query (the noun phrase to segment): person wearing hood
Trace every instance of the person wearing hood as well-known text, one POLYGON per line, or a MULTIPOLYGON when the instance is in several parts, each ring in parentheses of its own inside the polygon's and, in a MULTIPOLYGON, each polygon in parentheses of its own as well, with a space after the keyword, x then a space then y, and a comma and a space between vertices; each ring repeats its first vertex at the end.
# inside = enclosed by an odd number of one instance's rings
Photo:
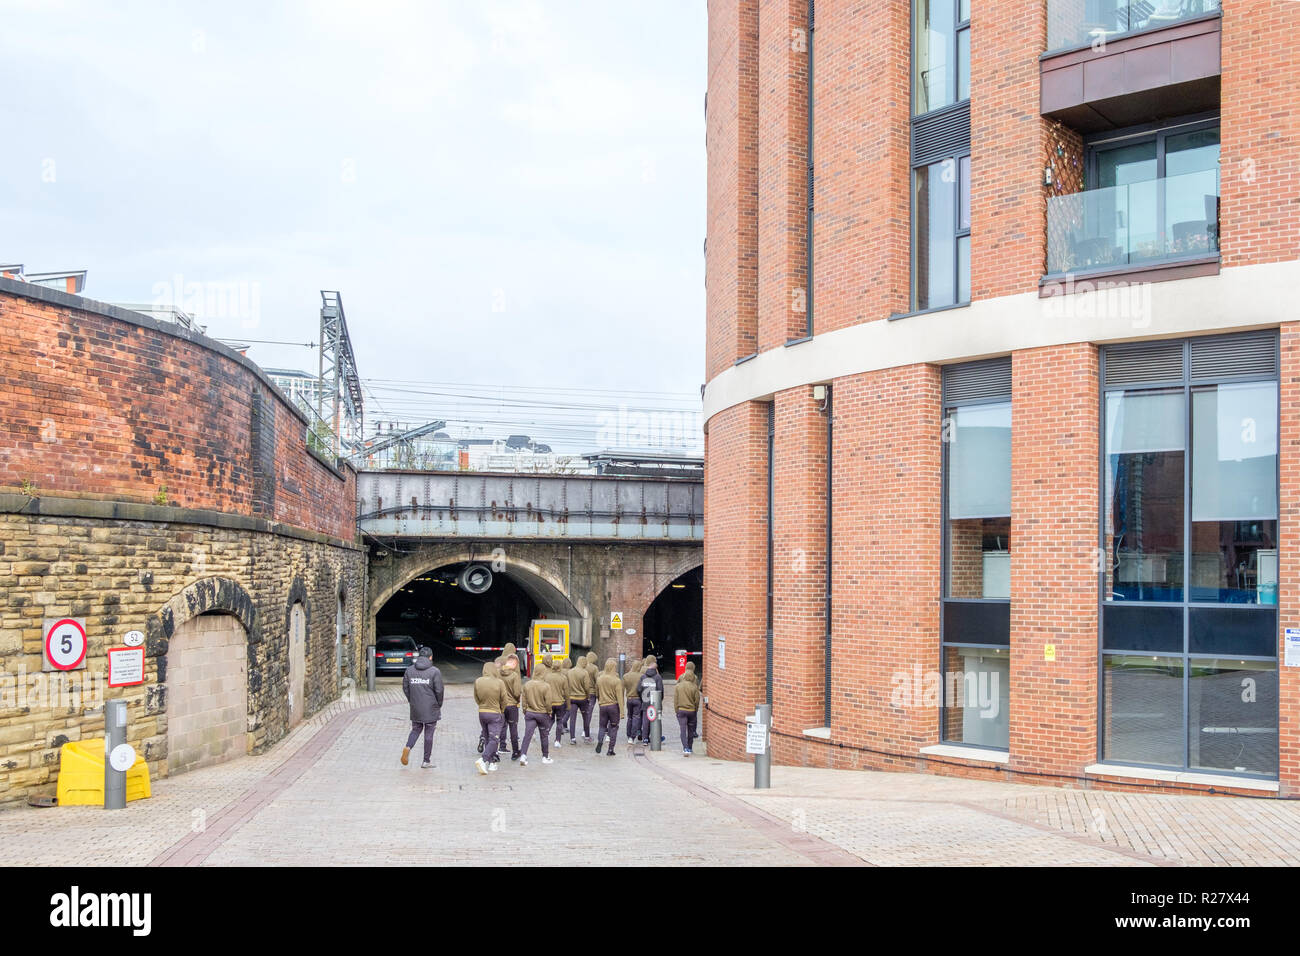
POLYGON ((423 763, 422 768, 430 768, 433 738, 444 697, 444 686, 441 672, 431 661, 431 650, 427 647, 420 647, 418 659, 403 674, 403 692, 410 705, 411 729, 400 759, 402 765, 408 765, 410 752, 420 735, 424 733, 423 763))
POLYGON ((591 689, 588 699, 589 712, 598 719, 597 684, 601 671, 597 663, 597 654, 593 651, 586 654, 584 663, 591 681, 591 689))
MULTIPOLYGON (((571 744, 576 744, 577 715, 581 712, 584 728, 584 742, 591 742, 590 726, 592 713, 590 701, 595 695, 595 685, 585 665, 585 659, 580 659, 576 666, 571 666, 567 674, 569 706, 568 719, 568 728, 571 744)), ((564 664, 569 664, 567 657, 564 664)))
POLYGON ((682 678, 676 684, 674 696, 674 707, 677 716, 684 756, 692 756, 692 743, 696 735, 697 715, 700 702, 700 690, 693 663, 688 663, 682 678))
POLYGON ((503 725, 504 702, 506 698, 505 684, 498 675, 497 666, 489 660, 483 664, 482 676, 476 680, 473 686, 475 703, 478 709, 482 737, 485 741, 484 753, 476 761, 476 767, 481 775, 496 770, 495 760, 498 748, 498 741, 503 725))
POLYGON ((519 762, 520 766, 528 766, 527 754, 535 730, 539 730, 544 764, 549 764, 553 762, 549 756, 549 734, 554 720, 553 707, 555 691, 542 674, 550 670, 548 661, 547 666, 539 670, 523 685, 521 698, 525 717, 525 729, 519 762))
POLYGON ((597 697, 599 708, 599 715, 596 754, 601 752, 605 736, 609 737, 608 756, 614 756, 617 734, 624 711, 623 700, 623 684, 617 673, 617 665, 615 660, 611 658, 606 661, 604 671, 597 680, 597 697))
POLYGON ((500 676, 506 687, 507 694, 503 713, 504 722, 499 742, 500 749, 504 749, 506 741, 506 733, 508 728, 511 744, 511 760, 518 760, 521 754, 518 735, 519 705, 521 699, 523 683, 520 674, 519 659, 515 645, 507 642, 499 665, 501 670, 500 676))
POLYGON ((556 731, 555 747, 560 747, 563 734, 563 724, 567 707, 567 681, 562 672, 558 662, 548 654, 543 657, 545 672, 541 675, 551 688, 551 704, 553 719, 552 724, 556 731))
MULTIPOLYGON (((645 669, 642 674, 639 685, 642 708, 642 740, 648 743, 651 738, 651 724, 648 713, 652 692, 658 691, 661 708, 663 701, 664 682, 658 671, 656 658, 651 654, 645 660, 645 669)), ((661 742, 665 738, 661 733, 661 742)))
POLYGON ((627 725, 626 736, 629 744, 641 739, 641 702, 639 694, 639 684, 642 673, 642 662, 638 661, 630 664, 623 678, 624 693, 626 698, 627 725))

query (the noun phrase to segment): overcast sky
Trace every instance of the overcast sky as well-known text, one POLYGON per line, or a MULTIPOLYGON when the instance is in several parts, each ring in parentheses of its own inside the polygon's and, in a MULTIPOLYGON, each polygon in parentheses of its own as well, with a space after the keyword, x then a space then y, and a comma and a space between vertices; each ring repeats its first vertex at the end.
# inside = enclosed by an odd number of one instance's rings
MULTIPOLYGON (((368 379, 628 389, 696 396, 703 377, 706 19, 702 0, 476 0, 472 2, 96 3, 0 0, 0 73, 7 133, 0 155, 0 261, 24 263, 30 272, 89 269, 86 295, 107 301, 226 305, 200 318, 214 337, 308 342, 317 338, 320 289, 341 290, 361 376, 368 379)), ((313 351, 255 345, 249 355, 265 366, 317 367, 313 351)))

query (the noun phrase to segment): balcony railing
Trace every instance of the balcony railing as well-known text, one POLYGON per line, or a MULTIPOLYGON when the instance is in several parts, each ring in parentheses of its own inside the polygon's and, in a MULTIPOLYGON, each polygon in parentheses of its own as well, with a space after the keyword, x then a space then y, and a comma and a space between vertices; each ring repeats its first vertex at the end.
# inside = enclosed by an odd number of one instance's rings
POLYGON ((1172 177, 1048 198, 1048 274, 1063 274, 1150 264, 1168 260, 1215 255, 1219 252, 1219 173, 1216 168, 1172 177))
POLYGON ((1048 52, 1095 44, 1115 36, 1173 25, 1181 21, 1216 12, 1220 9, 1220 0, 1048 0, 1048 52))

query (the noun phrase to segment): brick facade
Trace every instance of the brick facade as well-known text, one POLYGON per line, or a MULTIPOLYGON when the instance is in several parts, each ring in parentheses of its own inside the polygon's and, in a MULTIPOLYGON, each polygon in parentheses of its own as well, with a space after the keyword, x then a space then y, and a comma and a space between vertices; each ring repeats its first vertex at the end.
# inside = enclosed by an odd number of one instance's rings
MULTIPOLYGON (((773 590, 776 762, 914 770, 1084 786, 1259 793, 1262 787, 1089 772, 1099 758, 1099 702, 1100 349, 1108 342, 1186 335, 1270 326, 1282 328, 1280 626, 1299 626, 1300 592, 1287 574, 1296 548, 1300 411, 1293 391, 1297 333, 1284 310, 1253 312, 1250 325, 1198 323, 1197 306, 1237 269, 1295 264, 1300 253, 1300 191, 1295 156, 1300 127, 1300 3, 1225 2, 1222 18, 1220 277, 1157 276, 1175 287, 1160 311, 1104 315, 1077 294, 1053 312, 1035 305, 1047 263, 1047 199, 1085 188, 1084 134, 1040 113, 1040 57, 1046 47, 1047 11, 1044 0, 971 4, 971 308, 904 318, 910 304, 910 4, 818 4, 814 40, 814 344, 787 345, 790 317, 778 292, 799 280, 803 237, 793 215, 807 75, 785 41, 807 6, 774 0, 759 4, 757 54, 747 63, 734 33, 748 5, 716 0, 710 4, 709 387, 726 398, 709 409, 706 467, 705 647, 726 633, 728 671, 707 674, 710 753, 743 759, 743 719, 766 694, 766 402, 776 403, 773 590), (1009 758, 922 751, 940 741, 940 714, 934 703, 899 705, 898 691, 939 668, 942 541, 941 367, 1001 355, 1013 359, 1009 758), (728 368, 712 345, 733 326, 714 295, 742 280, 732 262, 720 212, 738 204, 736 153, 713 148, 747 122, 743 104, 729 92, 757 67, 759 362, 728 368), (829 738, 804 733, 821 726, 825 426, 810 397, 813 383, 830 383, 834 398, 832 716, 829 738), (834 331, 838 342, 870 343, 859 356, 815 341, 834 331), (713 113, 715 88, 729 105, 725 115, 713 113)), ((1300 682, 1280 663, 1280 794, 1300 790, 1300 682)), ((980 598, 981 548, 977 527, 956 525, 952 539, 953 596, 980 598)), ((1253 273, 1276 286, 1237 286, 1270 303, 1286 302, 1284 273, 1253 273)))

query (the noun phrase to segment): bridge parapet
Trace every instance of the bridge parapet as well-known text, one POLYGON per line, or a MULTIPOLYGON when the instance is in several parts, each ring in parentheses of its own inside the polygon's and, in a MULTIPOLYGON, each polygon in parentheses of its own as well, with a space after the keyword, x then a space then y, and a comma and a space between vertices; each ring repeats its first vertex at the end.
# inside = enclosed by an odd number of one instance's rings
POLYGON ((646 542, 698 542, 703 540, 703 482, 697 479, 411 471, 364 471, 358 474, 358 525, 361 531, 378 536, 646 542))

